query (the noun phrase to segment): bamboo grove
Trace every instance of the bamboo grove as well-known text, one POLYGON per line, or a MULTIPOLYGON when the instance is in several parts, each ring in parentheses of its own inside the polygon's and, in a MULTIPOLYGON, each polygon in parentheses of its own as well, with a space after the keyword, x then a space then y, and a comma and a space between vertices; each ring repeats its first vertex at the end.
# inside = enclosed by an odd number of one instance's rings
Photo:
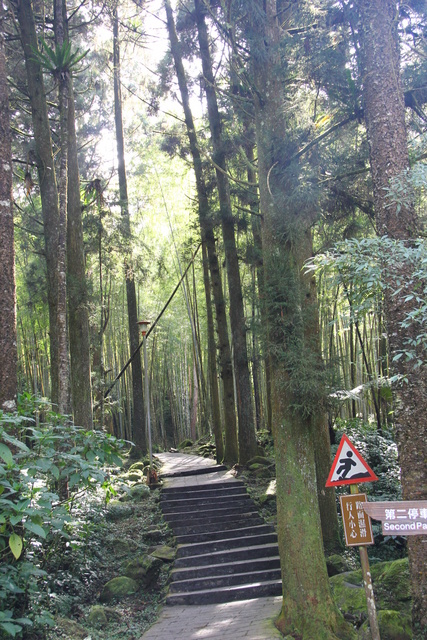
MULTIPOLYGON (((279 628, 293 637, 345 638, 353 635, 330 600, 322 546, 333 548, 337 540, 335 494, 323 491, 336 421, 361 419, 378 430, 394 430, 401 461, 403 496, 426 500, 425 436, 426 264, 424 233, 426 168, 426 2, 319 0, 196 0, 85 1, 75 6, 66 1, 10 0, 1 9, 0 75, 2 175, 1 260, 0 345, 7 362, 0 380, 0 400, 6 410, 20 392, 48 398, 56 409, 87 429, 104 429, 135 444, 132 455, 143 455, 147 448, 143 404, 150 403, 154 448, 173 448, 185 439, 214 438, 218 460, 243 465, 258 453, 257 438, 263 430, 273 434, 276 453, 280 549, 286 590, 279 628), (148 338, 148 370, 142 370, 138 320, 156 323, 148 338), (305 538, 294 559, 285 548, 288 537, 305 538), (310 598, 303 598, 295 577, 295 562, 310 598), (12 279, 10 265, 16 270, 16 320, 12 279), (13 166, 13 199, 10 194, 7 166, 13 166), (149 398, 143 397, 143 376, 149 379, 149 398), (305 513, 304 527, 295 515, 305 513), (311 635, 321 625, 323 635, 311 635)), ((426 638, 426 550, 412 539, 409 546, 414 604, 414 637, 426 638)))

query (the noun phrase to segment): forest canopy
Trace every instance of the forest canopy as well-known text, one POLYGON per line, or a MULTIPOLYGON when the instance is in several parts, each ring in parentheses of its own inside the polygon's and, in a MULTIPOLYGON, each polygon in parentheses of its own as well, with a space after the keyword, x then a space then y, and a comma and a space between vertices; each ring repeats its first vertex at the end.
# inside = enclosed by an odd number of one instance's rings
MULTIPOLYGON (((427 305, 425 220, 426 196, 427 15, 425 1, 306 0, 125 0, 121 2, 10 0, 0 5, 0 350, 1 459, 8 466, 16 452, 29 455, 41 437, 38 419, 52 409, 79 437, 93 432, 99 465, 127 441, 132 459, 176 447, 185 439, 212 438, 218 462, 245 465, 258 454, 263 432, 273 437, 277 472, 278 531, 283 580, 288 585, 278 626, 283 633, 309 639, 312 628, 324 627, 323 639, 352 637, 330 596, 323 551, 340 548, 334 490, 324 488, 337 429, 359 421, 393 437, 398 449, 403 500, 426 500, 427 305), (288 537, 302 538, 298 514, 305 513, 304 542, 294 558, 285 547, 288 537), (30 434, 25 436, 17 408, 30 397, 30 434), (152 323, 143 344, 139 321, 152 323), (302 584, 313 593, 309 603, 302 596, 302 584)), ((414 638, 426 638, 426 545, 415 535, 408 542, 412 586, 414 638)), ((14 529, 20 519, 0 516, 0 556, 17 563, 24 536, 14 529)), ((44 538, 42 521, 26 513, 26 528, 44 538)), ((60 498, 68 473, 50 465, 60 498)), ((104 481, 89 465, 85 482, 104 481)))

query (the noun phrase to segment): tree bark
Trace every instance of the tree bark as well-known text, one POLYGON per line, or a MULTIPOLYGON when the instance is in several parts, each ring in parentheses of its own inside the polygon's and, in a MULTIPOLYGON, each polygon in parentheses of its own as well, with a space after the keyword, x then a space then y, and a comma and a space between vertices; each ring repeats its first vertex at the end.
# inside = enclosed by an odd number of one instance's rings
MULTIPOLYGON (((67 214, 68 190, 68 117, 69 85, 70 71, 65 65, 64 67, 53 72, 58 85, 59 131, 60 155, 58 178, 59 212, 58 247, 58 304, 57 317, 58 339, 58 411, 65 414, 70 412, 70 376, 68 352, 67 313, 67 214)), ((65 19, 63 9, 63 0, 54 0, 54 22, 55 44, 58 49, 62 49, 65 41, 65 19)))
POLYGON ((9 412, 16 409, 17 387, 17 347, 16 324, 16 305, 14 236, 13 217, 11 136, 10 129, 9 100, 4 39, 5 6, 1 2, 0 7, 0 350, 2 361, 0 368, 0 409, 9 412))
MULTIPOLYGON (((190 105, 187 83, 179 44, 175 29, 173 14, 169 1, 165 0, 165 5, 169 38, 184 111, 186 125, 195 174, 198 199, 199 220, 201 228, 202 240, 206 246, 209 269, 211 280, 216 316, 216 327, 218 339, 220 373, 223 386, 223 404, 225 428, 225 447, 222 443, 222 431, 218 422, 215 437, 218 458, 230 464, 236 463, 238 459, 238 449, 231 350, 229 342, 225 304, 212 220, 203 172, 203 167, 190 105)), ((216 348, 210 356, 215 357, 216 348)), ((213 415, 214 421, 219 419, 213 415)), ((210 351, 214 345, 210 344, 210 351)))
POLYGON ((33 13, 30 0, 21 0, 14 3, 19 25, 21 41, 25 58, 28 94, 30 99, 36 152, 36 159, 42 207, 47 271, 47 281, 49 312, 49 328, 51 383, 51 395, 52 403, 57 405, 59 398, 59 352, 58 301, 59 290, 58 281, 59 208, 59 202, 52 146, 43 75, 41 67, 34 53, 38 48, 38 42, 33 13))
POLYGON ((230 199, 229 187, 226 169, 225 151, 222 133, 222 124, 217 102, 210 50, 203 3, 201 0, 195 0, 195 14, 204 79, 204 87, 207 99, 209 121, 213 151, 213 157, 216 167, 216 175, 219 199, 221 222, 228 280, 230 320, 233 343, 233 357, 236 386, 236 397, 238 420, 239 463, 244 464, 258 453, 258 448, 255 433, 251 385, 249 372, 246 337, 246 324, 244 314, 243 301, 239 267, 234 229, 234 222, 230 199))
MULTIPOLYGON (((126 170, 124 152, 124 141, 122 115, 122 107, 120 74, 119 17, 115 6, 113 17, 114 59, 114 105, 118 166, 119 188, 123 235, 126 243, 131 243, 131 229, 128 200, 126 170)), ((147 449, 144 419, 144 404, 142 388, 142 376, 141 357, 139 353, 132 360, 133 419, 132 424, 132 430, 135 447, 132 456, 137 457, 146 453, 147 449)), ((129 246, 126 250, 125 265, 126 288, 128 315, 130 351, 132 355, 139 347, 139 333, 136 292, 134 276, 131 261, 131 249, 129 246)), ((145 402, 150 402, 148 397, 145 402)))
POLYGON ((276 457, 278 524, 278 539, 283 581, 283 603, 281 613, 276 623, 283 634, 304 639, 328 640, 353 636, 352 631, 344 621, 332 598, 323 550, 316 478, 315 449, 319 416, 323 415, 323 393, 320 374, 322 367, 318 337, 317 304, 314 280, 303 271, 304 261, 312 255, 311 231, 308 220, 294 212, 288 213, 287 197, 294 187, 283 171, 284 160, 282 148, 276 141, 283 139, 289 126, 283 104, 281 32, 277 18, 276 0, 256 0, 254 14, 247 17, 254 85, 260 197, 260 210, 263 215, 263 250, 272 390, 272 418, 276 457))
POLYGON ((203 261, 203 270, 205 289, 207 319, 208 353, 209 387, 210 387, 212 418, 212 429, 214 436, 216 451, 216 458, 218 462, 222 462, 224 458, 224 444, 221 426, 220 401, 219 398, 217 365, 216 360, 216 350, 214 328, 214 322, 211 297, 211 285, 209 275, 209 268, 206 242, 202 245, 203 261))
MULTIPOLYGON (((401 175, 409 166, 404 99, 400 78, 400 61, 398 31, 398 4, 393 0, 360 0, 356 4, 359 12, 361 53, 362 60, 364 111, 370 148, 370 159, 373 184, 375 212, 378 233, 409 243, 421 234, 421 226, 413 207, 402 206, 399 212, 396 206, 387 199, 386 190, 390 185, 390 178, 401 175)), ((392 362, 393 371, 402 375, 408 381, 395 387, 395 407, 394 420, 401 472, 403 499, 408 500, 427 500, 427 423, 425 418, 427 409, 427 369, 426 365, 414 370, 411 363, 402 358, 397 362, 392 362)), ((427 546, 424 536, 410 536, 408 541, 412 594, 413 637, 418 640, 427 638, 427 546)), ((412 337, 413 328, 403 328, 401 324, 405 314, 405 303, 399 295, 393 295, 388 291, 385 297, 385 311, 390 354, 391 358, 403 348, 407 340, 412 337)), ((394 264, 393 279, 406 281, 405 264, 394 264)), ((410 290, 406 288, 403 296, 410 294, 410 290)), ((425 364, 426 357, 425 352, 422 356, 425 364)))
POLYGON ((71 392, 74 423, 86 429, 92 429, 93 425, 90 350, 89 316, 87 302, 87 288, 83 239, 82 206, 80 198, 80 182, 78 160, 74 100, 72 77, 70 77, 69 88, 68 117, 68 189, 67 212, 67 282, 71 378, 71 392))

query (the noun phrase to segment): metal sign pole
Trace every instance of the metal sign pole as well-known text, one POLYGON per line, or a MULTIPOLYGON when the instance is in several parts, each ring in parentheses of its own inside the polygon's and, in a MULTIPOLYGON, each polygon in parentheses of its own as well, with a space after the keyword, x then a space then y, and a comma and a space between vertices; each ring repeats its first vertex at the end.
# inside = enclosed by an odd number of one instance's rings
MULTIPOLYGON (((380 635, 377 615, 374 595, 369 562, 367 550, 365 546, 359 546, 359 550, 362 570, 362 574, 367 604, 368 617, 372 640, 381 640, 380 635)), ((353 495, 359 493, 358 487, 357 483, 350 486, 350 491, 353 495)))

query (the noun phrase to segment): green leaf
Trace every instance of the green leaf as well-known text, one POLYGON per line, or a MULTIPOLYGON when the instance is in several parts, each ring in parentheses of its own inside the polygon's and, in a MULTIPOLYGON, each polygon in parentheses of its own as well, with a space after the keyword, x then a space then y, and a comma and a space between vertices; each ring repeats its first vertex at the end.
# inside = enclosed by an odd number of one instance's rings
POLYGON ((40 525, 30 521, 26 521, 24 525, 25 528, 38 536, 44 539, 46 539, 46 531, 40 525))
POLYGON ((56 480, 59 480, 59 470, 57 466, 56 465, 52 465, 50 470, 52 474, 56 480))
POLYGON ((21 626, 8 622, 0 622, 0 627, 2 627, 7 633, 13 637, 15 637, 17 633, 21 631, 22 630, 21 626))
POLYGON ((22 553, 23 547, 23 543, 22 538, 15 533, 13 533, 9 538, 9 546, 15 558, 15 559, 19 559, 22 553))
POLYGON ((0 456, 8 466, 13 464, 13 456, 11 451, 8 446, 0 442, 0 456))

